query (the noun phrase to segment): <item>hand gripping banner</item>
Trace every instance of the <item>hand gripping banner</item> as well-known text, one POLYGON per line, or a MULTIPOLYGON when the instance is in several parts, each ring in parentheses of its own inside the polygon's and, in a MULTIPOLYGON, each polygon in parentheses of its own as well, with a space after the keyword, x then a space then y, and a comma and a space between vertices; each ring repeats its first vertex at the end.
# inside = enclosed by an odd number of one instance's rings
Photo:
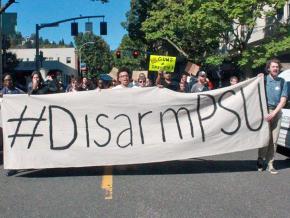
POLYGON ((1 104, 4 139, 4 169, 56 168, 132 164, 176 160, 221 154, 258 148, 266 145, 269 139, 269 129, 268 124, 264 119, 265 114, 267 113, 263 78, 256 78, 238 84, 234 86, 201 93, 191 94, 174 92, 167 89, 155 88, 118 89, 112 90, 93 91, 35 96, 23 95, 5 95, 1 104))

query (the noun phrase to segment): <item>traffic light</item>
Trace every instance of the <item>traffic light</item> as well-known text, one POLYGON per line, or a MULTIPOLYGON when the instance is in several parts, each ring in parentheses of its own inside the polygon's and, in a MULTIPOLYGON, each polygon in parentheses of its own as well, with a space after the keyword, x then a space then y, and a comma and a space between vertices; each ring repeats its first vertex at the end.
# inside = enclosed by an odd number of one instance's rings
POLYGON ((117 50, 116 53, 115 53, 117 58, 121 58, 121 51, 119 50, 117 50))
POLYGON ((107 35, 107 22, 103 22, 105 21, 101 22, 100 23, 100 35, 107 35))
POLYGON ((71 24, 71 36, 77 36, 78 34, 78 23, 74 22, 72 23, 71 24))
POLYGON ((132 52, 132 54, 134 58, 138 58, 139 54, 140 54, 139 51, 135 50, 132 52))

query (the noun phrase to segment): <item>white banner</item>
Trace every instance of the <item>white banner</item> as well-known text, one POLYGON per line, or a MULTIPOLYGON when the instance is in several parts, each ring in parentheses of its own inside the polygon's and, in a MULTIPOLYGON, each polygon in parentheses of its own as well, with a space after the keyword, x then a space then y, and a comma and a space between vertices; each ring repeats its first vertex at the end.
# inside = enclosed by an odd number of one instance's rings
POLYGON ((268 124, 263 118, 266 113, 266 104, 263 78, 255 78, 230 87, 196 94, 187 94, 174 92, 167 89, 152 88, 121 89, 57 94, 37 96, 19 95, 5 95, 2 104, 2 112, 4 136, 4 169, 55 168, 129 164, 168 161, 221 154, 257 148, 267 145, 269 130, 268 124))

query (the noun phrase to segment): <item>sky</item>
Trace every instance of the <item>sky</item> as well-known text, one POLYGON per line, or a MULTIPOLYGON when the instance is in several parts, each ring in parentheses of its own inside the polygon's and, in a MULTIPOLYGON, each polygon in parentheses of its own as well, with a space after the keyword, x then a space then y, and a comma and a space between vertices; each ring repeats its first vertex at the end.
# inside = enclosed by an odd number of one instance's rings
MULTIPOLYGON (((109 3, 103 4, 97 1, 89 0, 16 0, 20 3, 16 3, 9 7, 6 12, 17 12, 17 31, 21 32, 24 37, 30 36, 33 33, 35 33, 35 24, 50 23, 61 20, 82 16, 87 16, 104 15, 105 17, 104 21, 108 23, 108 36, 102 36, 106 42, 110 45, 111 50, 115 50, 119 45, 123 36, 127 31, 121 26, 121 22, 126 21, 126 13, 130 8, 130 0, 109 0, 109 3)), ((67 22, 59 25, 59 27, 44 28, 40 30, 40 36, 51 41, 59 42, 62 38, 67 43, 74 41, 70 34, 71 34, 71 22, 67 22)), ((99 35, 99 23, 103 19, 98 18, 89 20, 94 23, 93 25, 93 30, 96 35, 99 35)), ((79 32, 84 32, 85 28, 85 24, 88 20, 86 18, 82 20, 77 20, 79 32)), ((4 4, 9 0, 2 0, 2 4, 4 4)))

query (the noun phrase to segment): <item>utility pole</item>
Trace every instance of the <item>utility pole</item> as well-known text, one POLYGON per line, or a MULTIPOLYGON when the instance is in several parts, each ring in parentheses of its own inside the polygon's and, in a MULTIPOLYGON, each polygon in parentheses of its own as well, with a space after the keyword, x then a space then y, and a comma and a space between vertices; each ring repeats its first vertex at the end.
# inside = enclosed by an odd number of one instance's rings
POLYGON ((0 1, 0 88, 2 88, 2 84, 3 70, 3 58, 2 41, 2 35, 3 37, 2 28, 2 15, 8 7, 14 3, 15 3, 15 0, 9 0, 2 8, 1 0, 0 1))

